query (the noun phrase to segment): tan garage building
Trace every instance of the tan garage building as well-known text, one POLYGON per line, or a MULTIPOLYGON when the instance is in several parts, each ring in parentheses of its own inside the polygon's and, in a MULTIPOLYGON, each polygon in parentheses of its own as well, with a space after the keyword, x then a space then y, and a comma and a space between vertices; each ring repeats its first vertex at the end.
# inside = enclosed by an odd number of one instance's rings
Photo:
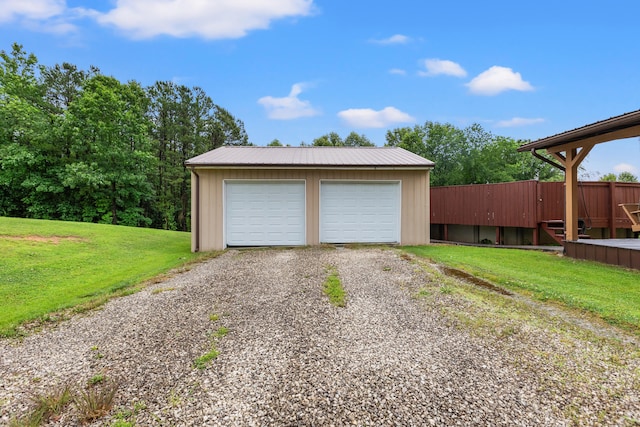
POLYGON ((429 243, 429 173, 435 163, 401 148, 327 147, 238 147, 224 146, 188 160, 185 164, 191 171, 192 193, 192 251, 218 250, 228 247, 266 246, 299 246, 326 243, 383 243, 413 245, 429 243))

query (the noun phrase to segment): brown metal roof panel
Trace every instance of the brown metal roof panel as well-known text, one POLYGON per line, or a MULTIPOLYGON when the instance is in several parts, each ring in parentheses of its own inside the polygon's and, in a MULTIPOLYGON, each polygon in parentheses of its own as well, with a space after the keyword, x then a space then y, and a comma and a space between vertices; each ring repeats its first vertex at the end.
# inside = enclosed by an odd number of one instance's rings
POLYGON ((434 166, 433 162, 401 148, 393 147, 250 147, 224 146, 187 160, 184 164, 191 166, 264 166, 281 167, 285 166, 298 167, 306 166, 367 167, 419 167, 430 168, 434 166))
POLYGON ((616 116, 571 130, 544 138, 525 144, 517 149, 521 152, 526 151, 549 148, 591 137, 605 134, 640 125, 640 110, 631 112, 616 116))

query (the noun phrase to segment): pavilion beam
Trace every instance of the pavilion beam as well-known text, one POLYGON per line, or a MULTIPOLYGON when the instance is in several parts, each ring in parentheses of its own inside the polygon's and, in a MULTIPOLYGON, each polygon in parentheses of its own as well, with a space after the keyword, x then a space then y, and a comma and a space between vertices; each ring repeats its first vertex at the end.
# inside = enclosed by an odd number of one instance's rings
POLYGON ((558 152, 573 148, 579 148, 590 145, 592 146, 604 142, 621 139, 631 138, 640 136, 640 125, 636 125, 634 126, 602 134, 575 140, 575 141, 547 148, 548 152, 558 152))

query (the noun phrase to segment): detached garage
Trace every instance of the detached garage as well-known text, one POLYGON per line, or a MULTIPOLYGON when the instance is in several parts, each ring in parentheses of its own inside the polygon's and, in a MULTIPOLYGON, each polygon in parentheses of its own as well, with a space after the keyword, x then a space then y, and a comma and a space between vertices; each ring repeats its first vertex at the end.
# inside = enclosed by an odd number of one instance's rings
POLYGON ((299 246, 326 243, 385 243, 409 245, 429 243, 429 172, 434 166, 433 162, 400 148, 302 147, 236 147, 224 146, 188 160, 185 165, 191 170, 192 186, 192 251, 201 251, 223 249, 228 247, 267 246, 299 246))

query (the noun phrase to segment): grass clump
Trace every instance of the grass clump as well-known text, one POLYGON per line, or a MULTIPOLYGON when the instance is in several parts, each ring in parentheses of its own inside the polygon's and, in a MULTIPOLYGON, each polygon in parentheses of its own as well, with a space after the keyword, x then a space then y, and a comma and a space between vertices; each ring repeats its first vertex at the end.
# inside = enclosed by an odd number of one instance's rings
POLYGON ((95 385, 99 383, 101 383, 106 380, 106 376, 102 373, 99 373, 90 378, 88 382, 89 385, 95 385))
POLYGON ((194 363, 194 367, 201 370, 205 368, 209 362, 217 358, 220 353, 212 343, 211 349, 206 353, 199 357, 195 359, 194 363))
POLYGON ((546 252, 496 248, 440 245, 404 248, 409 252, 437 263, 461 270, 495 284, 503 288, 530 296, 541 301, 550 301, 593 314, 612 324, 622 327, 640 335, 640 272, 588 261, 581 261, 546 252))
POLYGON ((328 276, 325 281, 324 286, 324 293, 328 296, 330 303, 338 307, 346 307, 346 292, 343 287, 336 268, 331 266, 327 269, 328 273, 328 276))
POLYGON ((175 287, 168 287, 164 288, 158 288, 151 291, 151 294, 154 295, 160 294, 160 293, 172 291, 176 289, 175 287))
POLYGON ((119 386, 118 382, 112 380, 100 382, 93 386, 79 392, 74 398, 74 402, 78 415, 79 421, 83 424, 91 422, 106 415, 113 407, 115 395, 119 386))
MULTIPOLYGON (((201 370, 206 368, 209 363, 210 362, 218 357, 220 353, 216 346, 216 341, 224 337, 229 333, 229 329, 224 326, 220 326, 217 330, 210 334, 211 344, 209 351, 194 360, 193 365, 196 368, 201 370)), ((214 323, 220 319, 220 315, 213 313, 209 315, 209 320, 214 323)))
POLYGON ((34 427, 42 425, 46 423, 50 420, 60 415, 64 409, 70 402, 72 398, 71 390, 69 386, 65 386, 55 390, 48 394, 41 395, 37 395, 32 398, 34 404, 32 409, 25 415, 19 418, 10 419, 9 426, 14 427, 34 427))
POLYGON ((226 327, 222 326, 217 329, 214 335, 216 339, 217 338, 221 338, 225 336, 229 333, 229 329, 226 327))

